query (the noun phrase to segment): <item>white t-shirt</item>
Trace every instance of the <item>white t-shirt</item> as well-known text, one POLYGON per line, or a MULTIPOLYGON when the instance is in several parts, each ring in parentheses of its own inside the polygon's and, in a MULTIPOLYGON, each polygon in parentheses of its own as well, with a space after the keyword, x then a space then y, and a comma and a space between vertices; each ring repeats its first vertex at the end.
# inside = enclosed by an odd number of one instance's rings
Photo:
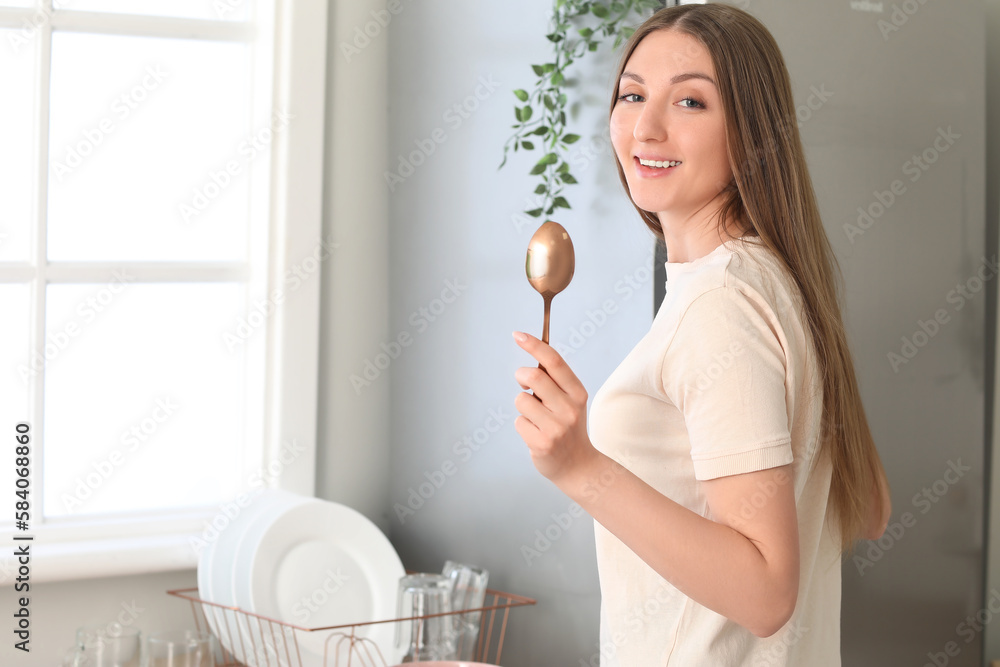
MULTIPOLYGON (((835 513, 827 513, 831 471, 828 456, 821 456, 814 471, 811 467, 819 445, 822 387, 798 288, 782 270, 779 259, 751 236, 725 242, 707 255, 686 263, 666 262, 667 292, 649 330, 593 397, 589 419, 590 436, 595 446, 666 496, 702 516, 711 517, 698 481, 792 464, 800 544, 800 583, 796 607, 790 621, 771 637, 760 639, 738 624, 701 605, 672 586, 601 525, 595 525, 601 592, 601 667, 725 667, 840 666, 841 563, 835 513)), ((762 487, 746 504, 747 516, 774 491, 762 487)))

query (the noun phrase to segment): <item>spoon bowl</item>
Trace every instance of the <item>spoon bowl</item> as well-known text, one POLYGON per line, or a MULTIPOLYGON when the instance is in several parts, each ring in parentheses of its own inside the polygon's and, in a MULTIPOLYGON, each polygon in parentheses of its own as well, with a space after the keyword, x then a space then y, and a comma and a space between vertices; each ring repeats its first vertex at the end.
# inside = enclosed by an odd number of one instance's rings
POLYGON ((575 254, 573 244, 567 232, 559 223, 548 221, 539 227, 529 242, 526 258, 526 275, 531 286, 542 295, 544 302, 544 321, 541 341, 548 343, 550 318, 551 299, 566 288, 571 281, 575 270, 575 254))

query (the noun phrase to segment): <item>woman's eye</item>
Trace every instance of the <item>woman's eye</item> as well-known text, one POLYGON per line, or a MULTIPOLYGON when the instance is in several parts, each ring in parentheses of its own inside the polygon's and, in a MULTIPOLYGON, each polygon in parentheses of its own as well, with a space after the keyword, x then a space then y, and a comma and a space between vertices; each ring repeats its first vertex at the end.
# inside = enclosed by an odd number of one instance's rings
POLYGON ((641 100, 641 96, 637 94, 631 93, 633 94, 628 94, 620 95, 618 98, 619 101, 634 102, 641 100), (636 99, 628 99, 630 98, 638 98, 636 99))
POLYGON ((688 108, 704 108, 704 104, 697 100, 693 98, 688 97, 681 100, 681 102, 690 102, 694 105, 682 105, 688 108))

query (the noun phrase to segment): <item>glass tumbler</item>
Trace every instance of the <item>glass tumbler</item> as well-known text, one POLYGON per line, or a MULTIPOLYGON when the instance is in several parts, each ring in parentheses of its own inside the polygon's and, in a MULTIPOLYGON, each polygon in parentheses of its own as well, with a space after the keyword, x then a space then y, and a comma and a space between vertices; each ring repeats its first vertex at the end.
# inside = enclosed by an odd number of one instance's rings
MULTIPOLYGON (((456 611, 480 609, 484 604, 488 579, 488 570, 448 560, 445 565, 442 573, 452 581, 452 609, 456 611)), ((480 612, 474 611, 466 613, 453 615, 453 628, 456 646, 456 660, 477 660, 476 652, 480 625, 480 612)))
POLYGON ((455 638, 451 604, 451 580, 441 574, 422 573, 403 576, 399 582, 397 617, 405 620, 396 623, 396 648, 406 648, 402 663, 438 660, 450 660, 455 658, 455 638))
POLYGON ((147 657, 145 667, 214 667, 214 654, 211 635, 207 633, 188 630, 164 632, 150 635, 147 640, 147 657))
POLYGON ((105 625, 84 626, 77 629, 75 645, 67 655, 63 664, 72 667, 140 667, 141 646, 140 631, 136 628, 123 627, 116 622, 105 625))

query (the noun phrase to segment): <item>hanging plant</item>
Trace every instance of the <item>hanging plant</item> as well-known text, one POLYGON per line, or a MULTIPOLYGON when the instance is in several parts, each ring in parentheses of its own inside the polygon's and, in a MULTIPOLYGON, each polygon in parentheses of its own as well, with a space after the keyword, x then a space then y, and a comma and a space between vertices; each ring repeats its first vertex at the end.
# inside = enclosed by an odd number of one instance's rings
POLYGON ((614 38, 612 49, 616 49, 635 32, 633 27, 650 13, 663 6, 662 0, 625 0, 612 2, 597 0, 555 0, 552 22, 555 28, 545 37, 553 44, 554 56, 551 62, 531 65, 536 79, 533 90, 517 89, 513 91, 519 103, 513 107, 517 123, 512 126, 515 131, 505 144, 503 160, 498 168, 505 166, 510 150, 541 151, 544 155, 531 167, 530 174, 541 180, 534 192, 541 206, 524 211, 531 217, 550 216, 556 208, 572 208, 563 193, 565 186, 577 183, 566 158, 570 146, 580 139, 580 135, 568 132, 566 110, 568 99, 566 92, 567 69, 587 53, 597 51, 602 43, 614 38))

